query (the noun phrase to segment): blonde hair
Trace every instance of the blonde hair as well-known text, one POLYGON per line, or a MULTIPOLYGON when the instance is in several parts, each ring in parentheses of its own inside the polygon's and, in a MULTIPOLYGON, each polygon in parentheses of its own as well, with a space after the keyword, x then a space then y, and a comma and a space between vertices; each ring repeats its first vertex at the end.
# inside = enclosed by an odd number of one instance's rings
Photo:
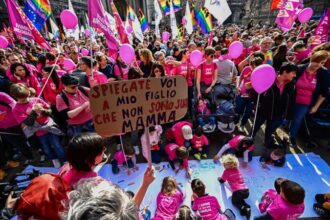
POLYGON ((238 168, 239 166, 239 162, 236 156, 232 154, 227 154, 223 156, 222 155, 221 161, 223 164, 226 170, 227 169, 238 168))
POLYGON ((30 96, 30 92, 28 87, 24 84, 20 83, 15 84, 11 85, 10 90, 10 94, 16 99, 26 98, 30 96))
POLYGON ((311 56, 310 60, 311 62, 315 62, 320 63, 318 62, 326 61, 329 57, 329 56, 328 52, 324 50, 321 50, 316 52, 311 56))
POLYGON ((139 52, 141 57, 141 55, 143 55, 145 59, 146 65, 148 65, 154 61, 152 53, 149 49, 141 49, 139 52))
POLYGON ((177 183, 175 179, 173 177, 169 176, 170 177, 165 177, 163 180, 161 192, 167 195, 171 195, 175 193, 177 188, 177 183))

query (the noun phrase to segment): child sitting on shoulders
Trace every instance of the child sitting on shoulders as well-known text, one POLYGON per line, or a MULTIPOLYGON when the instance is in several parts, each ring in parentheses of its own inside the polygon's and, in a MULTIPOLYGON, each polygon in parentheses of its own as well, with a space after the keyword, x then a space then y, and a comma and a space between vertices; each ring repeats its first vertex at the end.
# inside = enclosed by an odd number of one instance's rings
POLYGON ((228 153, 233 154, 239 157, 243 156, 243 162, 244 160, 243 166, 246 166, 248 162, 252 160, 254 145, 254 143, 253 138, 244 136, 242 135, 237 135, 232 138, 228 143, 223 146, 222 147, 215 157, 213 158, 214 162, 218 161, 224 153, 228 153))
POLYGON ((281 220, 286 219, 295 220, 299 218, 303 214, 304 210, 304 206, 305 190, 297 183, 293 181, 288 180, 284 180, 280 185, 281 191, 279 195, 276 195, 272 203, 267 209, 265 214, 259 216, 254 218, 256 220, 281 220))
POLYGON ((206 160, 209 146, 209 143, 207 137, 203 134, 203 130, 201 126, 198 126, 195 131, 195 133, 191 141, 192 147, 192 152, 194 156, 197 160, 201 160, 201 157, 205 158, 206 160))
POLYGON ((136 170, 140 169, 136 165, 135 151, 133 147, 129 145, 124 147, 124 153, 121 149, 116 152, 112 161, 111 162, 112 167, 112 171, 114 174, 118 174, 120 170, 119 167, 120 166, 125 165, 129 168, 127 172, 129 176, 131 174, 130 167, 136 170))
POLYGON ((258 206, 261 213, 264 213, 274 200, 276 196, 280 194, 281 190, 280 186, 283 181, 287 179, 281 178, 277 178, 274 183, 274 185, 275 191, 274 189, 270 189, 268 190, 264 193, 258 206))
POLYGON ((155 212, 155 218, 152 219, 155 220, 172 220, 179 209, 179 208, 182 203, 184 198, 184 194, 178 186, 177 182, 176 181, 173 177, 165 177, 163 180, 161 191, 158 195, 157 198, 157 208, 155 212))
POLYGON ((246 217, 247 220, 250 218, 251 214, 251 209, 250 205, 246 203, 245 198, 246 200, 249 196, 249 190, 238 168, 239 166, 239 162, 236 156, 232 154, 229 154, 222 156, 221 160, 225 169, 221 177, 218 178, 219 182, 223 183, 227 181, 232 191, 232 201, 233 205, 239 209, 241 215, 246 217))
POLYGON ((193 192, 192 201, 192 210, 199 213, 199 216, 204 220, 230 220, 235 219, 235 216, 232 211, 228 209, 222 214, 220 205, 216 197, 209 195, 205 193, 205 187, 204 183, 200 180, 198 179, 194 179, 191 183, 191 187, 193 192))
POLYGON ((189 152, 187 148, 182 146, 177 146, 179 145, 172 143, 170 143, 166 145, 164 149, 168 157, 168 160, 171 167, 177 174, 181 169, 185 169, 187 178, 190 178, 190 172, 189 168, 188 163, 189 152), (180 165, 176 170, 175 166, 175 162, 176 162, 178 161, 180 165))

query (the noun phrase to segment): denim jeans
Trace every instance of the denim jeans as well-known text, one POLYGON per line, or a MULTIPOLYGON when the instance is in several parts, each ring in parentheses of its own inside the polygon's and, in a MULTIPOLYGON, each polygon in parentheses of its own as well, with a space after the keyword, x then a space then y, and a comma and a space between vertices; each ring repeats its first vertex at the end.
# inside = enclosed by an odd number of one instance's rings
POLYGON ((309 106, 301 104, 296 104, 295 106, 294 115, 291 123, 290 130, 290 137, 292 138, 296 138, 299 131, 299 129, 304 118, 308 112, 309 110, 309 106))
POLYGON ((244 98, 239 95, 239 96, 236 97, 236 106, 235 111, 241 118, 242 116, 241 122, 241 126, 245 126, 249 118, 251 117, 253 108, 253 102, 251 98, 244 98))
POLYGON ((66 156, 62 145, 61 145, 59 136, 49 132, 46 134, 38 137, 38 138, 42 147, 43 151, 49 160, 50 159, 60 159, 61 162, 65 162, 66 160, 66 156))
POLYGON ((92 120, 89 120, 83 124, 75 125, 69 125, 68 128, 68 136, 71 138, 82 133, 83 132, 95 132, 95 130, 94 125, 92 120))
POLYGON ((215 125, 216 121, 216 118, 214 117, 198 117, 197 120, 198 121, 198 125, 203 127, 206 123, 209 123, 211 125, 215 125))
MULTIPOLYGON (((262 125, 266 122, 266 128, 264 138, 265 138, 264 141, 265 144, 270 142, 272 134, 276 131, 277 128, 281 126, 284 120, 282 117, 275 117, 271 120, 266 118, 262 116, 257 116, 254 130, 253 135, 254 138, 255 136, 262 125)), ((251 130, 250 134, 252 132, 251 130)))

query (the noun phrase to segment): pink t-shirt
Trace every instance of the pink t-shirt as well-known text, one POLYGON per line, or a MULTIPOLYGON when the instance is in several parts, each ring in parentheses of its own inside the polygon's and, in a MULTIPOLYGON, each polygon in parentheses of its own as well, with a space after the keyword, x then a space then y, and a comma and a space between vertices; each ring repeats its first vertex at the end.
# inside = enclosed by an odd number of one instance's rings
POLYGON ((252 46, 248 47, 247 52, 249 54, 251 54, 252 53, 260 50, 260 46, 258 45, 255 47, 252 46))
POLYGON ((98 176, 98 174, 96 172, 92 171, 87 172, 85 171, 77 171, 76 169, 72 168, 70 170, 63 175, 63 179, 69 183, 72 187, 76 185, 81 179, 92 178, 98 176))
POLYGON ((221 177, 222 180, 227 181, 231 188, 232 192, 239 191, 237 190, 247 189, 246 183, 245 182, 239 170, 240 169, 235 168, 231 168, 233 169, 225 169, 221 177))
POLYGON ((128 80, 128 76, 129 68, 128 66, 125 68, 122 67, 121 70, 121 72, 119 67, 120 66, 116 65, 114 67, 114 74, 117 76, 122 78, 123 79, 128 80))
MULTIPOLYGON (((51 105, 54 106, 56 105, 56 97, 62 90, 63 86, 60 80, 59 81, 59 88, 56 88, 56 86, 52 79, 50 77, 45 87, 43 92, 43 96, 46 102, 51 105)), ((42 85, 44 86, 46 82, 47 78, 44 77, 42 80, 42 85)))
POLYGON ((34 88, 36 92, 36 94, 37 96, 40 92, 40 85, 36 77, 37 76, 35 76, 31 74, 30 76, 23 78, 19 79, 16 77, 12 75, 10 78, 11 81, 16 84, 17 83, 21 83, 27 86, 28 87, 34 88))
POLYGON ((1 102, 8 104, 8 106, 6 106, 0 103, 0 129, 4 129, 12 127, 19 125, 13 114, 12 110, 14 107, 16 103, 16 101, 6 93, 0 92, 0 98, 1 102))
MULTIPOLYGON (((177 159, 176 152, 176 150, 179 146, 178 145, 173 143, 170 143, 166 145, 164 149, 166 153, 168 156, 169 160, 171 160, 172 161, 177 159)), ((188 167, 188 159, 184 159, 183 161, 183 165, 184 167, 188 167)))
MULTIPOLYGON (((68 109, 69 111, 75 109, 79 107, 86 102, 89 101, 89 97, 85 96, 78 88, 77 91, 74 95, 66 93, 65 95, 66 95, 69 101, 69 106, 67 106, 60 95, 56 95, 56 107, 59 112, 64 111, 62 110, 68 109)), ((81 111, 76 117, 68 119, 67 121, 69 125, 77 125, 82 124, 92 119, 92 114, 90 110, 86 111, 88 109, 84 109, 86 110, 81 111)), ((89 89, 88 88, 84 88, 88 93, 89 89)))
POLYGON ((201 135, 199 138, 197 135, 193 135, 193 137, 191 141, 192 145, 192 147, 197 149, 200 148, 204 147, 204 146, 208 145, 208 140, 206 136, 205 135, 201 135))
POLYGON ((251 82, 250 79, 252 73, 252 69, 251 66, 249 66, 245 67, 242 71, 241 76, 240 76, 242 80, 241 82, 240 89, 240 94, 243 95, 245 94, 247 89, 246 88, 245 84, 251 82))
POLYGON ((179 208, 183 201, 183 194, 181 191, 177 190, 173 195, 165 195, 164 193, 160 192, 157 197, 157 208, 155 212, 155 218, 160 218, 164 220, 172 220, 179 208))
MULTIPOLYGON (((237 151, 239 150, 238 147, 239 144, 242 139, 246 137, 242 135, 237 135, 231 139, 228 143, 230 147, 236 149, 237 151)), ((250 151, 254 150, 254 145, 253 145, 249 147, 248 150, 250 151)))
POLYGON ((277 195, 274 200, 273 202, 267 210, 267 213, 272 216, 274 220, 295 220, 299 218, 303 213, 305 208, 304 203, 296 205, 292 204, 285 200, 279 195, 277 195))
POLYGON ((184 146, 185 139, 184 138, 182 132, 182 127, 185 125, 187 125, 191 127, 192 129, 192 124, 190 122, 184 121, 180 121, 172 126, 171 130, 168 131, 168 135, 175 140, 176 144, 178 144, 180 146, 184 146))
POLYGON ((227 220, 227 218, 226 216, 219 213, 219 212, 221 208, 219 203, 215 196, 206 195, 205 196, 199 197, 195 199, 193 204, 192 209, 194 211, 198 211, 199 214, 203 220, 227 220))
POLYGON ((283 93, 283 92, 285 85, 284 84, 280 84, 277 80, 276 83, 277 86, 280 91, 280 95, 284 94, 283 93))
POLYGON ((272 189, 270 189, 268 190, 264 193, 260 202, 258 206, 261 213, 264 213, 274 200, 276 198, 277 194, 276 190, 272 189))
POLYGON ((206 64, 206 62, 205 62, 201 64, 199 68, 200 68, 201 72, 201 82, 208 86, 211 85, 214 77, 214 73, 216 70, 216 73, 218 68, 217 65, 214 63, 206 64))
POLYGON ((186 62, 182 63, 180 65, 175 68, 174 75, 176 76, 180 75, 184 77, 187 80, 188 86, 193 86, 193 80, 192 82, 193 76, 192 78, 191 71, 188 75, 188 70, 189 64, 186 62))
POLYGON ((93 78, 92 75, 88 76, 87 74, 87 76, 89 83, 90 87, 93 87, 95 85, 104 84, 108 82, 107 77, 102 73, 98 71, 94 71, 93 78), (97 82, 92 82, 95 81, 97 82))
POLYGON ((205 102, 204 100, 202 105, 198 105, 197 110, 199 114, 211 114, 210 108, 209 110, 207 107, 206 100, 205 102))
POLYGON ((175 75, 176 68, 175 68, 173 64, 165 64, 164 66, 165 72, 167 76, 171 76, 175 75))
MULTIPOLYGON (((125 162, 125 156, 123 152, 121 151, 123 150, 121 150, 117 151, 114 155, 114 159, 118 162, 118 166, 119 164, 120 166, 124 164, 125 162)), ((126 160, 130 159, 126 157, 126 160)))
POLYGON ((317 81, 316 74, 310 74, 306 71, 304 71, 304 72, 299 78, 296 84, 296 89, 297 93, 296 98, 296 102, 297 104, 301 104, 309 106, 311 104, 313 93, 316 87, 317 81))
MULTIPOLYGON (((13 114, 18 123, 21 124, 30 114, 34 105, 37 104, 41 104, 43 108, 49 108, 49 106, 46 102, 41 99, 37 98, 30 98, 29 102, 27 103, 22 104, 20 103, 16 103, 16 104, 12 111, 13 111, 13 114)), ((47 123, 50 117, 44 114, 40 114, 36 119, 36 122, 40 124, 41 125, 43 125, 47 123)), ((37 131, 36 134, 37 136, 41 136, 47 133, 47 131, 37 131)))

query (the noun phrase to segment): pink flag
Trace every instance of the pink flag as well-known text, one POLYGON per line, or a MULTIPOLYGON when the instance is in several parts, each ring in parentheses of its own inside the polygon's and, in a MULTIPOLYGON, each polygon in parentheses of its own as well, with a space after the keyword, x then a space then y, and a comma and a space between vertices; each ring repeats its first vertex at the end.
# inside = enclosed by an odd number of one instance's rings
POLYGON ((322 43, 328 42, 328 35, 330 23, 329 21, 330 17, 330 8, 328 8, 327 12, 323 15, 316 29, 315 30, 315 34, 313 37, 313 39, 312 44, 316 46, 322 43))
POLYGON ((286 1, 283 5, 283 6, 279 11, 279 12, 275 21, 276 24, 282 28, 282 30, 289 30, 292 28, 293 24, 297 17, 301 9, 302 5, 300 0, 286 0, 286 1))
POLYGON ((212 46, 213 40, 213 31, 211 31, 208 41, 208 46, 212 46))
POLYGON ((118 48, 118 43, 116 39, 111 31, 110 26, 110 22, 107 16, 106 16, 104 8, 102 4, 101 0, 88 0, 88 16, 89 22, 91 27, 93 27, 99 30, 104 33, 104 35, 106 38, 108 46, 108 51, 110 56, 115 59, 117 58, 118 48))
POLYGON ((51 48, 47 42, 42 36, 32 23, 27 17, 22 10, 16 3, 14 0, 7 0, 7 5, 10 23, 15 33, 19 38, 20 39, 26 38, 32 40, 33 40, 37 43, 42 47, 48 50, 51 50, 51 48))
POLYGON ((113 1, 114 0, 110 0, 110 2, 112 10, 116 23, 117 28, 119 33, 120 40, 122 44, 126 43, 130 44, 129 39, 125 30, 125 26, 119 14, 113 1))

